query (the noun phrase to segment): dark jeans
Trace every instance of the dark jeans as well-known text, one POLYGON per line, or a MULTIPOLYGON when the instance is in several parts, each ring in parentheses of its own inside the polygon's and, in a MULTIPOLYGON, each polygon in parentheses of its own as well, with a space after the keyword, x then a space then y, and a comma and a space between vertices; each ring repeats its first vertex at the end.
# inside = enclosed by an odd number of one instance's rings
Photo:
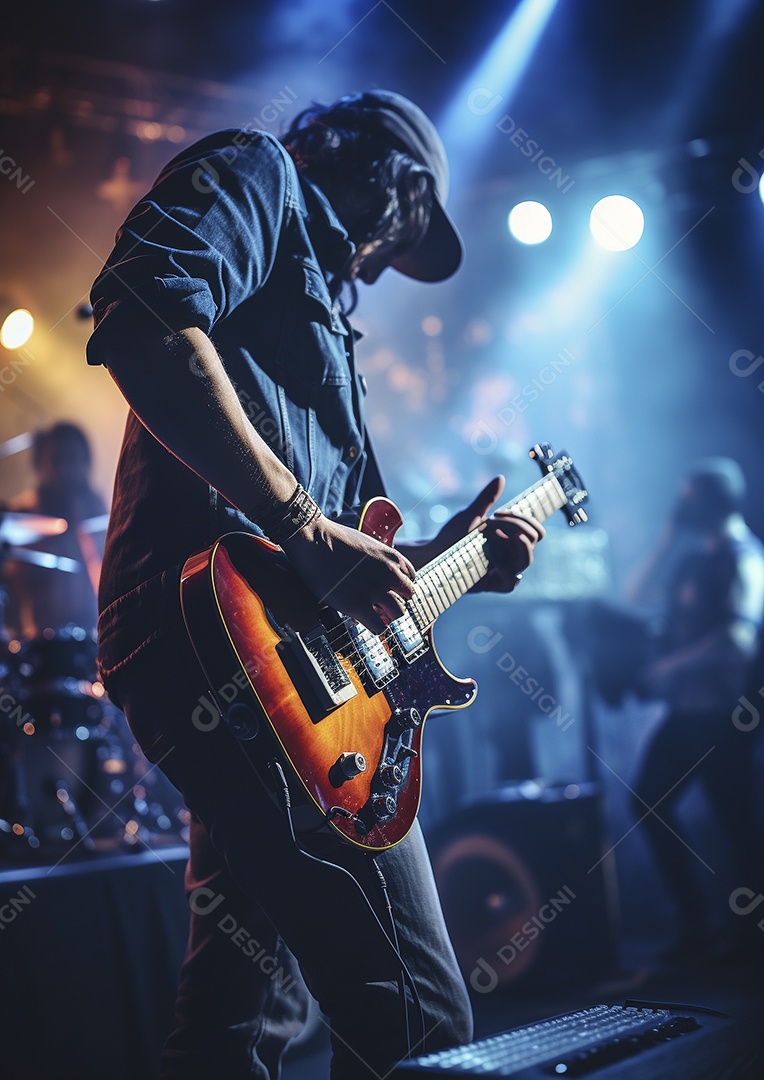
MULTIPOLYGON (((293 843, 285 815, 255 774, 246 746, 198 705, 209 690, 182 624, 175 578, 162 576, 107 608, 99 623, 101 667, 109 693, 125 712, 132 730, 149 760, 158 764, 183 795, 193 816, 186 884, 192 913, 190 934, 176 1009, 176 1026, 164 1049, 161 1078, 277 1078, 280 1058, 287 1041, 302 1029, 308 999, 296 966, 331 1024, 333 1080, 364 1080, 383 1075, 407 1052, 404 1008, 398 986, 399 965, 381 926, 390 934, 390 924, 376 871, 366 853, 347 844, 332 845, 331 866, 303 854, 293 843)), ((401 952, 417 986, 422 1006, 427 1050, 470 1040, 472 1012, 447 934, 422 834, 417 825, 405 841, 376 858, 388 886, 401 952)), ((419 1010, 408 1000, 409 1027, 416 1053, 423 1050, 419 1010)))
POLYGON ((723 830, 738 879, 732 884, 758 890, 763 883, 763 852, 755 802, 754 735, 749 731, 741 731, 732 723, 733 706, 727 711, 700 713, 672 712, 661 724, 649 744, 635 787, 637 797, 633 801, 633 811, 646 830, 657 865, 678 909, 684 935, 693 936, 706 930, 706 914, 697 876, 708 872, 693 852, 688 849, 676 811, 676 803, 691 782, 699 781, 723 830), (652 807, 665 824, 647 809, 652 807))

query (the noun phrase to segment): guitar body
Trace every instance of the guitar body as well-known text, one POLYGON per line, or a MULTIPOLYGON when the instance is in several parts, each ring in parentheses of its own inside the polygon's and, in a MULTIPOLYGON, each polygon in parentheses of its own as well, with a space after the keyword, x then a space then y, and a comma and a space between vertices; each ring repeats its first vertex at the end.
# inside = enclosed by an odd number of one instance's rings
MULTIPOLYGON (((327 830, 370 852, 386 850, 403 840, 413 825, 420 803, 422 732, 425 719, 433 710, 463 708, 472 702, 478 689, 473 680, 455 678, 440 662, 431 636, 436 619, 485 575, 490 566, 483 525, 479 525, 417 572, 413 597, 404 604, 405 612, 377 636, 354 620, 322 605, 297 575, 282 550, 267 540, 245 533, 230 533, 185 563, 181 580, 181 602, 187 630, 211 690, 215 706, 235 736, 247 743, 249 755, 270 795, 283 803, 283 777, 287 781, 296 831, 327 830)), ((572 525, 587 520, 583 505, 589 497, 566 453, 555 456, 548 444, 539 442, 532 450, 543 477, 503 509, 543 520, 562 509, 572 525)), ((380 497, 366 504, 359 528, 390 547, 403 519, 390 501, 380 497)))
MULTIPOLYGON (((395 642, 382 643, 358 624, 320 606, 279 547, 249 533, 231 533, 186 562, 181 581, 181 601, 187 629, 222 716, 237 736, 248 741, 261 778, 272 788, 268 770, 273 759, 278 760, 288 779, 297 827, 326 824, 352 843, 375 852, 400 843, 414 824, 421 796, 421 749, 423 722, 434 709, 467 707, 478 690, 473 680, 454 678, 441 663, 433 646, 431 629, 422 630, 421 643, 407 655, 399 651, 394 664, 395 642), (370 661, 362 663, 368 646, 370 661), (384 669, 393 663, 394 674, 384 669)), ((375 499, 366 506, 360 529, 390 545, 402 519, 396 507, 386 499, 375 499)))

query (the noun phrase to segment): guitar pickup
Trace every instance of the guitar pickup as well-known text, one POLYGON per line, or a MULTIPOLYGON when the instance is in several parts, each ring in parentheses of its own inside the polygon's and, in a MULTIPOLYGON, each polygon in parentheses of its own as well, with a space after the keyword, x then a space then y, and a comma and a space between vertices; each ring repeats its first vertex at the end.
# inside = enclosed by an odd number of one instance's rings
POLYGON ((322 626, 303 634, 285 627, 283 638, 275 647, 299 692, 304 686, 310 690, 325 713, 355 697, 357 692, 346 671, 331 647, 322 626))
POLYGON ((355 654, 354 667, 358 672, 367 691, 371 694, 375 693, 398 676, 398 668, 396 663, 386 648, 381 638, 373 634, 363 625, 346 616, 345 622, 355 654))
POLYGON ((429 644, 423 637, 411 613, 408 612, 389 624, 388 633, 397 650, 406 663, 411 663, 428 650, 429 644))

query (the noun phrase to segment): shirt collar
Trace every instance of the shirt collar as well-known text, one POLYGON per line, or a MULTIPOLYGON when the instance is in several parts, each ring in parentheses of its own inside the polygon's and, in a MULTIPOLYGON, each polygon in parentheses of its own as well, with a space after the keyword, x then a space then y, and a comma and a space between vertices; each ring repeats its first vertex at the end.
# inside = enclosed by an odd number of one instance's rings
POLYGON ((304 173, 298 170, 298 176, 308 212, 308 227, 315 251, 323 270, 332 274, 340 272, 356 249, 323 191, 306 177, 304 173))

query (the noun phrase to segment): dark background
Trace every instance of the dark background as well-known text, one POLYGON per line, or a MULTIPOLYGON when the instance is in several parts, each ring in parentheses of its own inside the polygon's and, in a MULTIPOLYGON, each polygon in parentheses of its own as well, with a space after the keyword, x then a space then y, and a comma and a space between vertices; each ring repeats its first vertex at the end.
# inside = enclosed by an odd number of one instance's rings
MULTIPOLYGON (((466 242, 466 263, 452 280, 435 286, 410 283, 389 271, 371 291, 362 286, 355 321, 367 335, 357 355, 369 382, 367 411, 391 494, 402 508, 410 537, 426 535, 500 470, 513 494, 536 478, 526 451, 540 438, 571 451, 591 492, 591 527, 571 535, 591 536, 600 558, 597 593, 619 603, 629 576, 661 532, 681 477, 697 457, 723 453, 739 460, 749 481, 747 521, 764 536, 762 460, 764 405, 762 291, 764 208, 755 188, 764 158, 764 4, 755 0, 561 0, 530 3, 342 0, 332 4, 191 0, 124 0, 64 4, 51 1, 15 4, 3 13, 0 40, 0 146, 32 184, 0 175, 0 295, 32 309, 38 324, 21 362, 0 349, 0 442, 64 417, 82 423, 94 441, 97 486, 108 497, 126 408, 105 371, 84 365, 89 323, 76 315, 128 209, 178 148, 216 127, 252 125, 278 132, 298 109, 364 87, 388 87, 414 98, 440 126, 452 161, 451 209, 466 242), (631 252, 606 253, 589 238, 588 215, 597 198, 628 194, 644 209, 645 235, 631 252), (544 200, 555 221, 551 239, 538 247, 521 247, 507 233, 507 214, 517 200, 544 200), (533 48, 494 52, 511 15, 529 11, 531 22, 549 16, 533 48), (541 172, 503 130, 514 125, 554 160, 561 183, 541 172), (501 96, 492 111, 470 111, 476 89, 501 96), (559 355, 574 356, 548 383, 544 375, 559 355), (525 407, 508 421, 507 406, 518 394, 525 407), (544 387, 533 400, 527 388, 540 378, 544 387)), ((611 706, 589 692, 585 643, 563 606, 539 601, 568 541, 560 519, 515 598, 471 598, 444 618, 439 639, 448 665, 481 681, 481 696, 469 713, 433 719, 423 822, 433 826, 463 796, 531 775, 565 783, 600 778, 608 795, 607 833, 616 850, 624 930, 634 938, 668 941, 676 927, 631 813, 627 788, 661 706, 635 702, 611 706), (565 731, 533 707, 497 662, 505 651, 546 686, 576 723, 565 731), (480 625, 504 636, 490 654, 470 652, 470 632, 480 625), (607 765, 596 766, 587 745, 594 745, 607 765)), ((694 791, 684 801, 689 840, 715 871, 700 882, 719 913, 726 911, 729 869, 721 838, 694 791)), ((0 498, 11 497, 32 481, 28 451, 0 460, 0 498)), ((573 551, 570 578, 582 576, 573 551)))
MULTIPOLYGON (((82 356, 89 325, 74 316, 127 209, 177 148, 216 126, 252 124, 278 130, 297 108, 365 86, 388 86, 414 97, 441 126, 454 163, 451 207, 466 240, 467 262, 454 280, 437 286, 412 285, 390 273, 360 301, 357 322, 370 333, 359 354, 372 389, 367 404, 391 489, 416 533, 431 531, 431 505, 457 506, 495 471, 503 470, 513 491, 533 477, 524 454, 539 437, 569 448, 589 484, 595 523, 608 531, 618 581, 657 532, 684 466, 699 454, 728 453, 742 461, 751 484, 750 516, 761 533, 759 456, 764 374, 742 378, 729 371, 736 350, 762 351, 761 281, 764 210, 740 159, 756 167, 764 140, 760 62, 764 41, 764 8, 757 2, 610 3, 606 0, 559 0, 552 11, 512 93, 507 90, 517 65, 507 52, 484 82, 478 69, 516 5, 502 3, 291 3, 123 0, 110 3, 26 3, 6 11, 0 50, 0 144, 34 183, 25 193, 5 177, 0 188, 0 288, 39 317, 28 364, 2 392, 1 439, 65 414, 86 423, 96 442, 99 485, 108 493, 124 410, 105 373, 85 369, 82 356), (612 255, 592 246, 586 222, 595 199, 610 192, 630 195, 644 207, 647 228, 637 249, 612 255), (508 236, 506 214, 523 197, 546 200, 556 224, 551 240, 537 248, 523 248, 508 236), (577 359, 510 425, 496 418, 499 410, 565 348, 577 359), (496 126, 507 113, 559 166, 565 190, 546 176, 496 126), (468 109, 469 91, 485 85, 502 99, 486 116, 468 109), (493 455, 475 454, 469 440, 481 422, 499 436, 493 455), (421 327, 428 314, 441 319, 442 332, 429 337, 421 327)), ((24 455, 2 463, 0 494, 9 496, 29 478, 24 455)))

